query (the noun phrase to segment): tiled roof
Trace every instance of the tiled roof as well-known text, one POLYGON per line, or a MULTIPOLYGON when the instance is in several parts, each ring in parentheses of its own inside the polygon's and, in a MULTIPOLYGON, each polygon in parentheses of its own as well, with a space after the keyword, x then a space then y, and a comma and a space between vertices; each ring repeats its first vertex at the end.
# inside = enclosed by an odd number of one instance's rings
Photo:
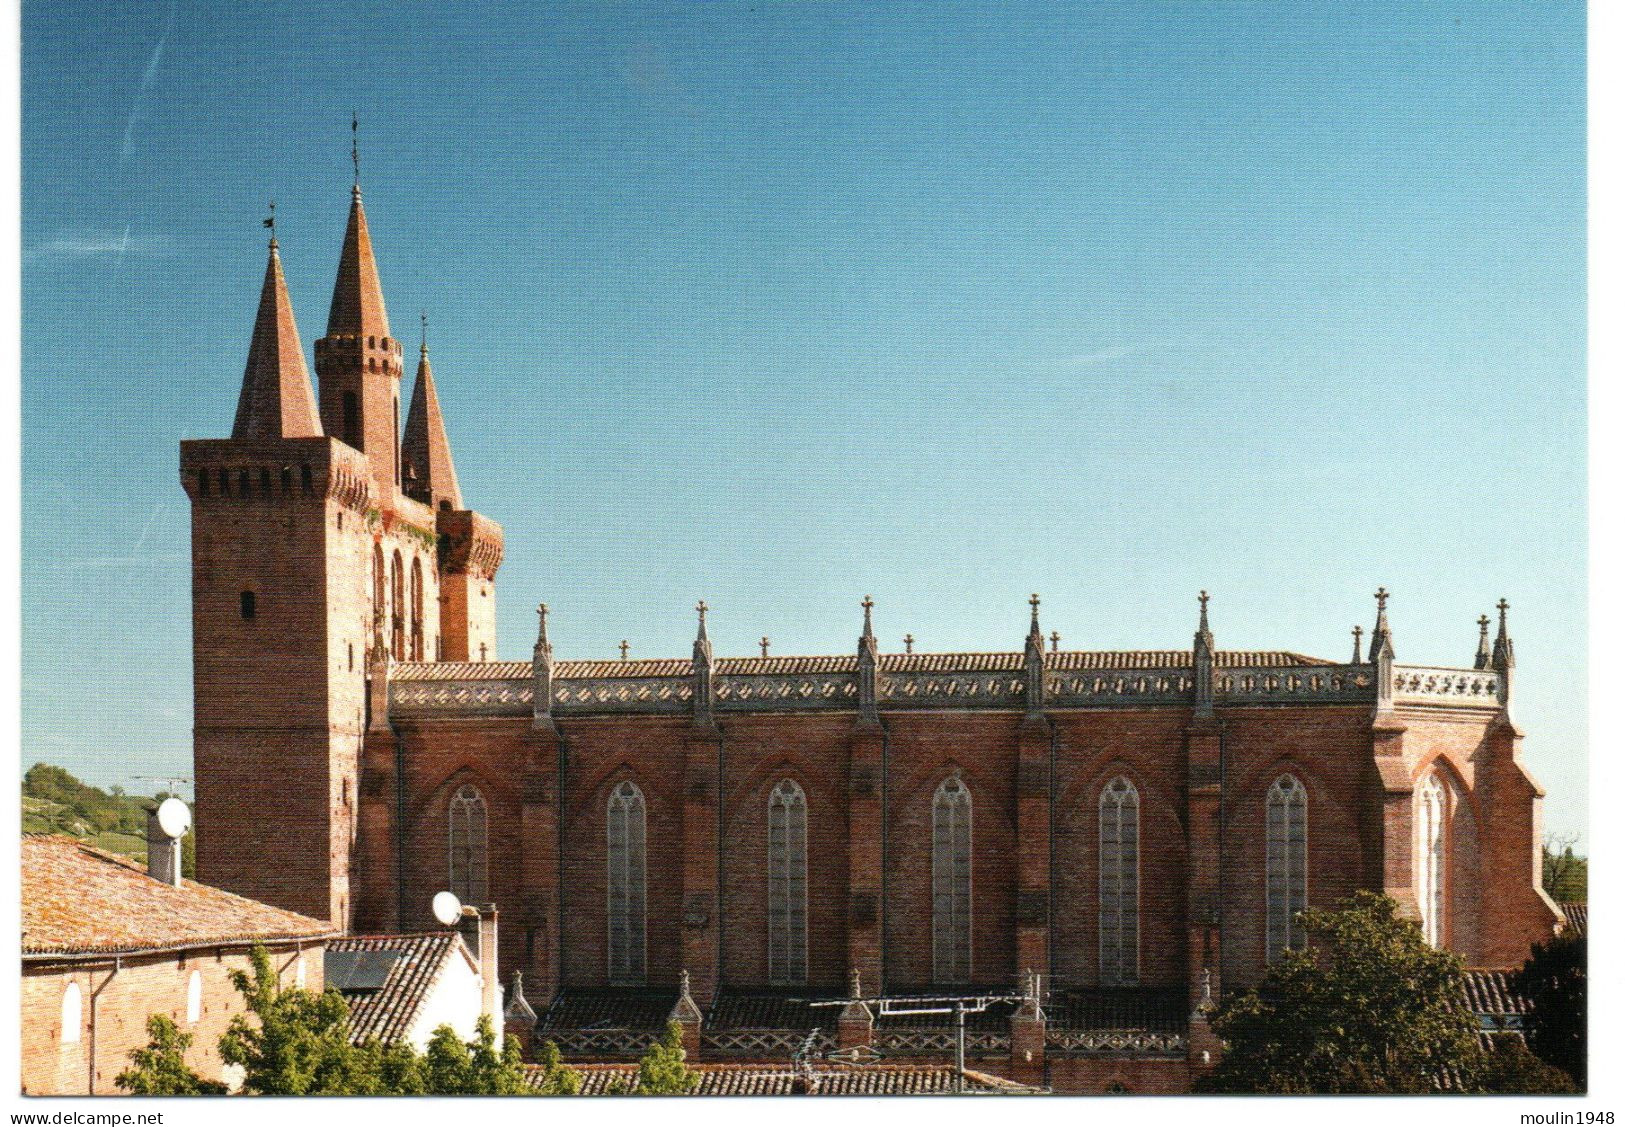
POLYGON ((1560 906, 1564 914, 1567 931, 1580 938, 1586 938, 1588 918, 1587 903, 1583 902, 1564 902, 1560 906))
POLYGON ((1510 981, 1513 972, 1502 970, 1468 970, 1463 972, 1463 987, 1469 1009, 1476 1015, 1500 1017, 1526 1014, 1533 1008, 1530 1000, 1512 991, 1510 981))
POLYGON ((1043 1005, 1050 1027, 1072 1031, 1113 1031, 1182 1032, 1187 1026, 1188 1002, 1183 988, 1100 988, 1059 992, 1043 1005))
MULTIPOLYGON (((815 1094, 857 1096, 954 1094, 955 1070, 948 1066, 887 1064, 859 1065, 819 1065, 810 1070, 815 1094)), ((788 1067, 753 1064, 699 1064, 692 1065, 701 1077, 695 1094, 702 1096, 778 1096, 800 1094, 795 1072, 788 1067)), ((627 1064, 572 1065, 581 1075, 581 1095, 605 1095, 617 1083, 634 1084, 638 1066, 627 1064)), ((968 1094, 1031 1094, 1042 1090, 967 1069, 964 1088, 968 1094)), ((539 1086, 544 1071, 537 1065, 526 1069, 532 1086, 539 1086)))
POLYGON ((341 989, 349 1008, 349 1028, 351 1040, 358 1043, 372 1036, 387 1042, 401 1039, 408 1033, 451 959, 461 957, 471 959, 459 933, 450 931, 437 933, 345 937, 334 939, 327 946, 328 954, 372 952, 395 957, 381 989, 341 989))
POLYGON ((662 1030, 677 1000, 677 989, 621 989, 567 990, 560 994, 541 1018, 538 1028, 538 1036, 553 1030, 662 1030))
POLYGON ((238 942, 313 939, 333 934, 331 925, 187 879, 178 888, 154 879, 138 863, 64 836, 31 834, 22 838, 21 888, 24 958, 169 950, 238 942))
POLYGON ((839 1009, 835 1007, 810 1007, 804 993, 793 996, 765 992, 746 994, 724 992, 717 997, 705 1019, 705 1028, 712 1030, 779 1029, 803 1031, 818 1027, 833 1028, 839 1009))
MULTIPOLYGON (((1162 669, 1188 669, 1194 664, 1191 651, 1061 651, 1045 653, 1045 668, 1060 671, 1162 669)), ((890 673, 977 671, 982 672, 1017 671, 1024 667, 1024 654, 1018 651, 978 653, 889 653, 880 655, 880 671, 890 673)), ((617 678, 638 679, 693 676, 692 661, 681 658, 555 662, 553 673, 556 680, 617 678)), ((712 671, 718 675, 850 674, 856 671, 856 655, 717 658, 712 671)), ((390 678, 396 681, 525 680, 532 676, 531 662, 458 662, 402 663, 391 667, 390 678)), ((1336 662, 1286 651, 1220 651, 1214 654, 1217 669, 1335 666, 1336 662)))

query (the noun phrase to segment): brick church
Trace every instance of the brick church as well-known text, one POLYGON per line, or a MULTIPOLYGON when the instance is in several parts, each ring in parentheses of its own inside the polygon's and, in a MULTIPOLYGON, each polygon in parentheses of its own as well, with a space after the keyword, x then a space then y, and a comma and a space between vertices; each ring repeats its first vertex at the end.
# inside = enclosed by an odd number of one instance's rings
POLYGON ((1210 998, 1257 981, 1273 957, 1303 940, 1294 913, 1371 888, 1395 897, 1429 937, 1479 967, 1515 966, 1563 917, 1539 887, 1541 790, 1522 764, 1511 709, 1515 666, 1504 601, 1495 638, 1485 617, 1460 666, 1400 665, 1382 591, 1369 639, 1346 659, 1219 648, 1202 595, 1188 649, 1064 650, 1042 630, 1038 597, 1014 608, 1008 647, 984 653, 928 653, 882 647, 873 627, 884 608, 854 604, 851 652, 808 657, 714 655, 700 603, 691 654, 650 660, 555 660, 544 606, 529 660, 497 660, 494 603, 504 541, 500 525, 464 505, 425 344, 402 419, 405 348, 391 333, 359 186, 355 186, 313 388, 273 237, 230 438, 182 442, 180 471, 192 508, 197 864, 200 881, 358 932, 430 930, 430 897, 441 888, 499 910, 502 979, 570 1058, 610 1060, 632 1056, 674 1015, 702 1060, 782 1060, 811 1048, 936 1061, 954 1048, 951 1017, 895 1016, 877 995, 984 995, 995 1000, 967 1018, 966 1050, 976 1069, 1064 1091, 1180 1091, 1218 1049, 1203 1017, 1210 998))

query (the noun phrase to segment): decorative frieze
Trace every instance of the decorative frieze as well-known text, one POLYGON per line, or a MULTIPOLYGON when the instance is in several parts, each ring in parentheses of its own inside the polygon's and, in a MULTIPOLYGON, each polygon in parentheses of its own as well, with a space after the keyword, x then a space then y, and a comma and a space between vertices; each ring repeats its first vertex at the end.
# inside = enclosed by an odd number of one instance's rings
POLYGON ((1491 669, 1472 670, 1407 666, 1395 666, 1393 673, 1393 695, 1396 703, 1406 704, 1499 707, 1500 676, 1491 669))

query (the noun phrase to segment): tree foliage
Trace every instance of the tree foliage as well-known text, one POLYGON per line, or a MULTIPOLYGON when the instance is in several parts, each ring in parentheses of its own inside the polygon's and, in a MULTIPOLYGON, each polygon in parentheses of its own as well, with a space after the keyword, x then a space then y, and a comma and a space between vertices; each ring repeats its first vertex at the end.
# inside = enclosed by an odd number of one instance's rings
POLYGON ((701 1082, 699 1073, 686 1064, 686 1053, 683 1047, 681 1026, 676 1021, 669 1021, 663 1034, 640 1059, 637 1072, 630 1086, 619 1084, 611 1088, 612 1094, 669 1095, 692 1094, 701 1082))
POLYGON ((1542 884, 1547 894, 1560 903, 1580 903, 1587 901, 1588 883, 1588 862, 1585 857, 1575 855, 1573 847, 1574 839, 1548 836, 1542 847, 1542 884))
POLYGON ((1587 1009, 1587 947, 1586 938, 1565 933, 1533 946, 1529 960, 1510 980, 1511 989, 1532 1001, 1532 1012, 1524 1017, 1524 1031, 1531 1051, 1542 1060, 1563 1070, 1581 1091, 1587 1086, 1587 1009))
POLYGON ((1544 1061, 1530 1051, 1523 1040, 1512 1033, 1494 1036, 1491 1050, 1486 1054, 1478 1086, 1484 1092, 1502 1094, 1566 1094, 1578 1091, 1574 1081, 1567 1072, 1544 1061))
POLYGON ((155 1013, 149 1017, 146 1028, 149 1036, 149 1045, 131 1052, 131 1066, 116 1076, 115 1083, 119 1088, 132 1094, 173 1096, 184 1095, 225 1094, 226 1085, 205 1080, 192 1071, 185 1061, 185 1054, 194 1039, 191 1034, 181 1032, 169 1016, 155 1013))
MULTIPOLYGON (((247 1013, 236 1015, 219 1041, 223 1061, 243 1067, 245 1092, 276 1095, 485 1095, 572 1094, 580 1090, 580 1075, 560 1061, 556 1045, 543 1046, 541 1084, 529 1086, 518 1040, 509 1035, 498 1049, 493 1023, 483 1015, 477 1023, 475 1039, 464 1043, 448 1024, 435 1029, 425 1053, 420 1054, 409 1044, 368 1039, 358 1044, 350 1041, 347 1004, 338 992, 281 987, 264 946, 256 945, 251 952, 251 972, 232 971, 232 982, 244 999, 247 1013)), ((154 1015, 147 1023, 151 1044, 132 1053, 133 1067, 117 1079, 122 1088, 147 1094, 190 1094, 225 1090, 198 1078, 185 1064, 184 1055, 193 1038, 178 1031, 168 1016, 154 1015)))
POLYGON ((1477 1080, 1482 1063, 1474 1019, 1462 1003, 1460 958, 1428 945, 1416 925, 1399 917, 1394 900, 1363 890, 1333 911, 1309 910, 1302 915, 1309 946, 1303 951, 1289 951, 1271 967, 1260 987, 1229 999, 1214 1019, 1213 1027, 1227 1046, 1218 1068, 1199 1082, 1199 1090, 1227 1092, 1335 1093, 1371 1092, 1418 1093, 1436 1090, 1442 1076, 1454 1075, 1477 1080))

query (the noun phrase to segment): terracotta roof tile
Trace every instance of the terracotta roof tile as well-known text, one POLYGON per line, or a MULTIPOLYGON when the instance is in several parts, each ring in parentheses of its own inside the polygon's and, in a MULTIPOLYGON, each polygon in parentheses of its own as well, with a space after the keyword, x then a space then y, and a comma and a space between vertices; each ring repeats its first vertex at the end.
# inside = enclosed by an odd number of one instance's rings
POLYGON ((1513 972, 1502 970, 1468 970, 1463 972, 1463 987, 1469 1009, 1476 1015, 1498 1017, 1527 1014, 1533 1008, 1530 1000, 1514 992, 1510 982, 1513 972))
POLYGON ((22 841, 21 887, 24 958, 84 954, 130 953, 262 940, 312 939, 334 934, 331 925, 186 879, 179 888, 155 880, 137 863, 62 835, 25 835, 22 841))
MULTIPOLYGON (((1063 651, 1045 653, 1045 668, 1061 671, 1189 668, 1193 664, 1191 651, 1063 651)), ((887 673, 975 671, 980 672, 1017 671, 1023 667, 1024 655, 1017 651, 977 653, 947 653, 881 654, 880 669, 887 673)), ((639 679, 692 676, 692 662, 687 658, 617 660, 561 661, 554 664, 554 678, 562 680, 613 678, 639 679)), ((856 669, 856 655, 718 658, 713 671, 719 675, 853 674, 856 669)), ((392 681, 526 680, 532 676, 531 662, 496 662, 399 663, 391 668, 392 681)), ((1335 666, 1336 662, 1287 651, 1218 651, 1214 656, 1217 668, 1280 668, 1298 666, 1335 666)))
MULTIPOLYGON (((814 1094, 853 1096, 952 1094, 955 1090, 955 1071, 951 1066, 886 1064, 865 1065, 817 1065, 809 1071, 814 1084, 814 1094)), ((696 1096, 780 1096, 798 1094, 796 1073, 789 1067, 753 1064, 713 1064, 701 1062, 693 1066, 701 1077, 696 1096)), ((605 1095, 617 1083, 634 1084, 638 1066, 629 1064, 575 1064, 582 1080, 581 1095, 605 1095)), ((977 1094, 1030 1094, 1042 1090, 969 1069, 965 1074, 965 1092, 977 1094)), ((538 1065, 527 1069, 532 1086, 539 1086, 543 1072, 538 1065)))
POLYGON ((1584 902, 1564 902, 1560 906, 1563 911, 1566 923, 1566 930, 1580 938, 1587 937, 1588 911, 1588 905, 1584 902))
POLYGON ((678 996, 676 988, 668 989, 621 989, 567 990, 560 994, 542 1016, 538 1028, 538 1037, 552 1030, 663 1030, 678 996))
POLYGON ((387 1042, 401 1039, 408 1033, 451 959, 463 956, 473 962, 460 936, 455 931, 418 934, 351 936, 334 939, 327 946, 327 954, 372 952, 396 956, 382 987, 375 990, 340 989, 349 1007, 350 1040, 358 1043, 372 1036, 387 1042))

